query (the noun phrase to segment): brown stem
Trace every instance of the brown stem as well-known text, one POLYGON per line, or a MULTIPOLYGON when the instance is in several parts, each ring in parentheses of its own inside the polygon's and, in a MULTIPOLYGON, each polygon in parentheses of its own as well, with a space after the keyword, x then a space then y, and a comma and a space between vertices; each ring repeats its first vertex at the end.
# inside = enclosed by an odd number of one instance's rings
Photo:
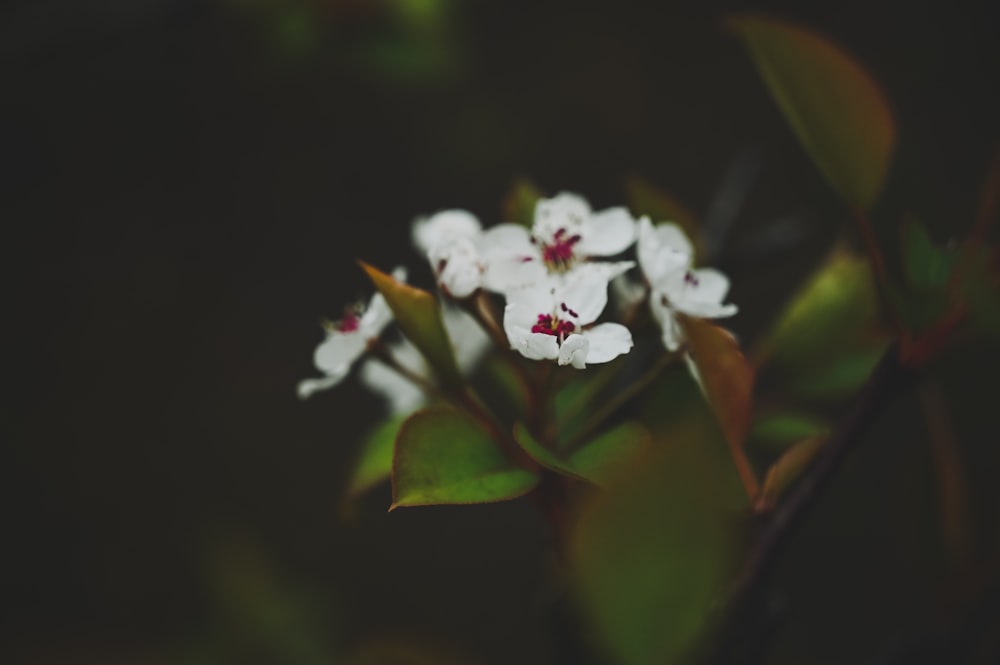
POLYGON ((905 327, 899 314, 889 297, 889 291, 891 283, 882 253, 867 212, 862 209, 853 209, 854 217, 866 251, 876 287, 876 292, 882 308, 898 336, 905 332, 905 327))
POLYGON ((851 405, 846 416, 832 434, 817 459, 761 528, 731 591, 730 602, 709 662, 718 663, 747 662, 747 654, 754 654, 762 648, 761 640, 768 632, 761 622, 766 621, 767 585, 776 563, 806 516, 834 476, 846 456, 857 447, 863 436, 888 405, 916 382, 917 373, 901 361, 899 347, 894 344, 888 349, 851 405))

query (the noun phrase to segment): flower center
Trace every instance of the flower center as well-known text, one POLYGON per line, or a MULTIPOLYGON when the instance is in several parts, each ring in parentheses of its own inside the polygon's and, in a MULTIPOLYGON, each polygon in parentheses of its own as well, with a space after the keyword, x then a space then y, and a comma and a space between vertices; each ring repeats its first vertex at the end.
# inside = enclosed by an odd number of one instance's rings
POLYGON ((699 286, 699 280, 694 275, 691 271, 686 271, 684 279, 685 284, 696 287, 699 286))
POLYGON ((330 329, 345 333, 353 332, 359 330, 361 316, 364 310, 362 305, 346 306, 343 312, 342 318, 338 321, 327 324, 330 329))
MULTIPOLYGON (((531 327, 531 332, 554 336, 561 342, 569 335, 575 332, 577 327, 576 324, 566 318, 560 319, 558 314, 538 314, 536 323, 531 327)), ((564 303, 560 303, 560 308, 563 313, 575 318, 579 315, 564 303)))
POLYGON ((567 228, 559 228, 553 235, 553 242, 542 245, 542 259, 551 270, 564 271, 571 267, 575 257, 573 248, 581 239, 580 234, 568 235, 567 228))

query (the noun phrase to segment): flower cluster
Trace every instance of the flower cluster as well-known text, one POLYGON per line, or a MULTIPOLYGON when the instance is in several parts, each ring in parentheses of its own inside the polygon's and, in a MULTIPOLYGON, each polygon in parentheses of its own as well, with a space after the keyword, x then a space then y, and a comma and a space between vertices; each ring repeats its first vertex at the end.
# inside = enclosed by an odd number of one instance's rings
MULTIPOLYGON (((460 306, 491 292, 504 300, 501 331, 509 348, 532 360, 551 360, 583 370, 589 364, 606 363, 633 349, 633 334, 623 322, 601 321, 608 303, 609 284, 615 279, 619 293, 631 292, 637 300, 647 300, 667 351, 683 349, 684 337, 677 314, 707 319, 733 316, 736 306, 723 303, 729 288, 728 279, 718 270, 695 267, 692 243, 676 223, 653 224, 647 216, 636 220, 624 206, 596 211, 579 195, 563 193, 536 203, 532 227, 506 222, 486 229, 475 216, 465 210, 446 210, 414 221, 412 232, 413 245, 426 256, 444 299, 460 306), (640 283, 626 274, 639 264, 640 283), (622 256, 634 246, 636 262, 622 256)), ((300 397, 339 383, 364 351, 374 347, 392 315, 382 295, 375 295, 367 309, 351 308, 338 323, 327 325, 327 339, 316 349, 315 365, 327 376, 299 383, 300 397)), ((450 304, 442 317, 463 371, 472 368, 488 347, 488 336, 450 304)), ((387 367, 368 361, 362 379, 389 398, 396 412, 420 406, 418 391, 396 387, 387 367)), ((382 346, 383 352, 393 354, 409 377, 429 378, 430 373, 415 348, 404 344, 382 346)), ((398 268, 393 277, 403 280, 406 273, 398 268)))

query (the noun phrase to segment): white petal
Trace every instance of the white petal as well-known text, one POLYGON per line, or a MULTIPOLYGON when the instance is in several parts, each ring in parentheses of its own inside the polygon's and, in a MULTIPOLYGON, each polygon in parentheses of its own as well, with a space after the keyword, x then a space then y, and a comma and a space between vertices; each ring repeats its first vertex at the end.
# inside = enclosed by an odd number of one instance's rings
POLYGON ((475 237, 481 230, 481 225, 477 218, 467 211, 461 210, 445 210, 428 217, 419 218, 413 223, 412 232, 412 239, 414 244, 421 253, 427 253, 436 246, 450 242, 459 237, 475 237))
POLYGON ((591 216, 591 209, 587 201, 578 195, 567 192, 563 192, 552 198, 539 200, 536 206, 532 234, 542 242, 546 244, 552 244, 556 233, 563 229, 568 236, 576 235, 582 230, 585 220, 591 216))
POLYGON ((681 345, 683 338, 672 309, 669 305, 665 304, 663 294, 654 290, 650 296, 650 306, 652 314, 659 324, 661 328, 662 336, 662 340, 667 350, 672 351, 676 351, 681 345))
POLYGON ((581 235, 581 239, 575 248, 577 252, 585 256, 611 256, 621 253, 635 242, 637 233, 636 222, 625 207, 616 207, 593 214, 584 223, 581 235))
POLYGON ((548 271, 539 257, 535 259, 528 259, 511 256, 495 257, 487 261, 482 278, 482 285, 485 289, 498 293, 507 293, 512 290, 531 287, 541 283, 547 279, 548 271))
POLYGON ((556 359, 559 354, 559 345, 556 336, 539 333, 533 333, 527 328, 513 327, 507 331, 511 344, 511 348, 516 350, 527 358, 535 360, 550 359, 556 359))
POLYGON ((343 380, 347 373, 332 375, 318 379, 307 379, 300 382, 297 386, 297 393, 299 398, 304 400, 311 396, 315 392, 333 387, 343 380))
POLYGON ((482 280, 482 269, 480 256, 473 240, 469 238, 456 238, 449 242, 435 246, 428 253, 428 258, 437 276, 439 284, 452 296, 458 298, 467 297, 480 287, 482 280))
POLYGON ((668 223, 654 227, 647 217, 643 217, 638 224, 638 232, 637 255, 641 269, 651 284, 655 284, 663 280, 666 275, 682 268, 686 270, 690 266, 694 250, 686 237, 677 225, 668 223))
POLYGON ((703 395, 707 398, 707 394, 699 371, 693 357, 690 353, 684 353, 684 359, 690 374, 698 385, 703 395))
POLYGON ((589 358, 590 348, 590 340, 582 334, 570 334, 563 342, 559 348, 558 357, 558 364, 562 366, 571 364, 578 369, 584 369, 589 358))
POLYGON ((598 276, 606 282, 610 282, 614 279, 628 271, 636 265, 634 261, 607 262, 603 261, 588 261, 579 264, 566 274, 567 278, 577 274, 592 273, 598 276))
POLYGON ((673 300, 675 308, 690 315, 705 318, 721 318, 731 316, 737 313, 737 307, 731 304, 723 305, 721 301, 725 298, 729 288, 729 279, 722 273, 713 269, 701 269, 690 272, 693 279, 686 280, 683 289, 680 294, 674 294, 673 300))
POLYGON ((337 331, 328 333, 326 340, 317 347, 314 353, 314 362, 316 367, 328 375, 346 375, 351 365, 366 349, 367 339, 360 329, 350 332, 341 332, 337 331))
POLYGON ((531 242, 530 234, 527 228, 518 224, 502 223, 488 229, 478 237, 477 244, 484 256, 490 257, 497 255, 534 256, 539 254, 537 249, 531 242))
POLYGON ((467 374, 472 371, 488 350, 491 342, 489 336, 472 316, 457 308, 448 306, 443 308, 442 313, 443 322, 454 349, 457 363, 461 371, 467 374))
MULTIPOLYGON (((359 331, 365 339, 379 336, 384 328, 393 320, 392 312, 381 293, 375 292, 359 322, 359 331)), ((407 275, 405 267, 397 266, 392 272, 392 277, 398 281, 405 282, 407 275)))
MULTIPOLYGON (((360 370, 360 381, 370 389, 385 398, 388 403, 390 412, 394 415, 400 415, 410 413, 423 406, 426 402, 426 396, 423 391, 393 369, 387 366, 378 360, 372 359, 363 363, 360 370)), ((393 353, 400 362, 407 364, 402 357, 403 353, 393 353)), ((427 374, 426 366, 423 371, 418 373, 427 374)))
POLYGON ((608 282, 598 274, 590 272, 584 272, 568 276, 563 284, 557 288, 554 295, 556 306, 562 311, 563 305, 569 310, 573 321, 579 325, 588 325, 598 318, 604 310, 608 300, 607 289, 608 282))
POLYGON ((587 362, 594 364, 607 362, 630 351, 633 346, 633 339, 630 331, 623 325, 615 323, 602 323, 588 330, 583 333, 589 341, 590 345, 587 357, 587 362))
POLYGON ((610 291, 614 295, 617 308, 620 314, 624 314, 634 307, 640 304, 647 294, 647 287, 643 284, 631 279, 626 275, 619 275, 610 282, 610 291))

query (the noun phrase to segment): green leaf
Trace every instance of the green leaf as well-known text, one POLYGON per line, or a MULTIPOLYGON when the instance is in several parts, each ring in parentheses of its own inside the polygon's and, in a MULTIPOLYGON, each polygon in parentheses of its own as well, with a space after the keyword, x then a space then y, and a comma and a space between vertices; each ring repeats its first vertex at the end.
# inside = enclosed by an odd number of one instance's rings
POLYGON ((420 351, 437 374, 443 383, 453 388, 462 385, 463 380, 455 360, 451 343, 443 324, 437 301, 431 293, 404 283, 381 271, 363 262, 359 263, 372 280, 377 290, 382 294, 404 334, 420 351))
POLYGON ((743 447, 749 427, 751 415, 755 374, 754 368, 746 359, 735 337, 726 330, 703 319, 681 316, 679 320, 687 339, 691 360, 696 368, 707 399, 731 448, 737 450, 743 447))
POLYGON ((756 354, 761 363, 767 358, 784 367, 799 370, 821 365, 839 353, 886 339, 878 320, 878 301, 870 269, 865 259, 843 250, 836 250, 827 261, 804 285, 788 304, 756 354))
POLYGON ((958 251, 950 251, 934 245, 925 227, 915 220, 909 219, 902 225, 903 241, 903 254, 906 279, 911 288, 919 292, 930 293, 940 293, 945 289, 958 258, 958 251))
POLYGON ((531 228, 534 223, 535 208, 538 201, 543 197, 543 193, 530 180, 519 178, 513 184, 504 201, 504 218, 506 222, 518 224, 531 228))
POLYGON ((767 88, 804 148, 832 186, 850 205, 866 209, 872 206, 883 187, 895 143, 895 121, 884 92, 870 74, 856 59, 830 40, 812 31, 789 22, 755 16, 735 16, 727 19, 726 26, 744 42, 767 88))
POLYGON ((537 440, 523 423, 519 422, 514 425, 514 438, 530 457, 546 468, 561 474, 601 486, 606 486, 627 463, 649 446, 650 434, 640 423, 627 422, 612 429, 587 442, 566 458, 560 457, 548 449, 537 440))
POLYGON ((825 436, 814 436, 797 443, 791 447, 771 466, 766 475, 760 494, 755 503, 755 510, 759 512, 765 512, 773 509, 781 496, 801 475, 820 451, 826 440, 825 436))
POLYGON ((829 424, 823 419, 810 415, 792 412, 780 412, 758 418, 753 424, 749 436, 751 440, 784 448, 790 444, 806 438, 824 434, 829 431, 829 424))
POLYGON ((887 344, 883 343, 872 347, 839 354, 827 363, 792 381, 788 385, 789 391, 800 396, 817 400, 840 399, 852 394, 865 383, 885 351, 887 344))
POLYGON ((688 207, 671 195, 642 178, 634 176, 627 179, 625 185, 630 209, 635 216, 648 216, 654 224, 668 221, 677 223, 684 231, 694 246, 696 257, 704 257, 704 241, 698 220, 688 207))
POLYGON ((737 475, 711 420, 704 417, 675 424, 648 451, 630 464, 605 492, 595 493, 583 509, 570 542, 570 553, 583 609, 616 661, 628 665, 673 663, 690 654, 711 625, 714 611, 724 599, 740 554, 741 533, 748 506, 737 475))
POLYGON ((390 509, 407 506, 486 503, 511 499, 521 496, 533 489, 539 480, 539 474, 513 465, 485 429, 469 416, 448 407, 432 407, 417 412, 408 418, 398 434, 393 465, 393 503, 390 509))
POLYGON ((391 474, 394 449, 397 435, 406 417, 395 417, 382 423, 368 433, 362 444, 359 456, 348 484, 347 497, 356 496, 372 488, 383 481, 388 480, 391 474))

